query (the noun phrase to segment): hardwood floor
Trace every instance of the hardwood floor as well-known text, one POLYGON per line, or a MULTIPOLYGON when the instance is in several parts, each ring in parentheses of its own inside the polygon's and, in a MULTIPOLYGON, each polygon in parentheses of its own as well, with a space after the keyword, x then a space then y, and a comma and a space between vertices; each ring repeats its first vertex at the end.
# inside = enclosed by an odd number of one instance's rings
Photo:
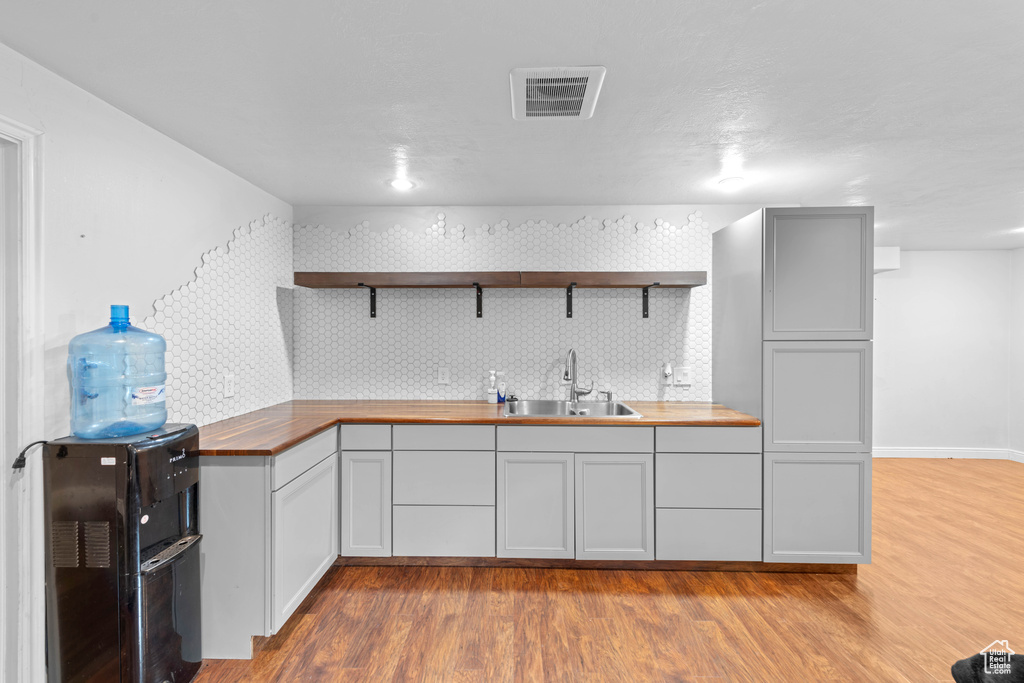
POLYGON ((999 639, 1024 653, 1024 465, 1008 461, 876 459, 874 463, 873 564, 861 566, 858 574, 812 574, 432 567, 334 567, 286 625, 252 661, 208 660, 196 681, 696 681, 951 681, 950 665, 999 639))

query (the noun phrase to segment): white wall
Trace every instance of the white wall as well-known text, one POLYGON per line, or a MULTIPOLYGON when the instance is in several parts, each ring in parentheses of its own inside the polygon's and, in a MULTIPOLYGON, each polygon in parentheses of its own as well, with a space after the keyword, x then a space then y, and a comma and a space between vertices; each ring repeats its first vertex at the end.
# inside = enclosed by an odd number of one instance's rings
POLYGON ((1024 249, 1018 249, 1011 252, 1012 269, 1011 274, 1010 313, 1010 351, 1008 381, 1009 381, 1008 413, 1009 447, 1017 459, 1024 462, 1024 249))
POLYGON ((202 253, 229 242, 235 229, 269 214, 290 222, 292 207, 0 44, 0 114, 44 132, 44 193, 45 333, 46 437, 57 437, 68 432, 68 392, 65 375, 66 344, 73 335, 106 325, 110 303, 129 304, 134 323, 153 313, 152 302, 191 280, 202 253))
MULTIPOLYGON (((1007 410, 1008 374, 1011 358, 1009 312, 1011 303, 1011 253, 1006 251, 903 252, 901 269, 875 276, 874 447, 876 454, 934 454, 950 456, 1005 457, 1008 441, 1007 410), (906 452, 897 449, 926 449, 906 452)), ((1017 256, 1015 262, 1024 265, 1024 259, 1017 256)))
MULTIPOLYGON (((229 242, 236 228, 271 215, 290 222, 292 207, 0 44, 0 116, 42 132, 42 224, 44 363, 44 430, 29 438, 55 438, 68 433, 68 389, 65 374, 66 344, 73 335, 106 325, 111 303, 129 304, 135 322, 153 313, 153 302, 191 280, 204 252, 229 242)), ((14 453, 3 452, 3 503, 8 511, 1 531, 7 540, 19 539, 16 553, 11 542, 0 559, 9 569, 4 587, 4 659, 0 673, 4 680, 36 679, 36 674, 20 675, 29 660, 42 661, 41 535, 39 481, 9 472, 14 453), (31 554, 34 571, 17 571, 25 554, 31 554)))

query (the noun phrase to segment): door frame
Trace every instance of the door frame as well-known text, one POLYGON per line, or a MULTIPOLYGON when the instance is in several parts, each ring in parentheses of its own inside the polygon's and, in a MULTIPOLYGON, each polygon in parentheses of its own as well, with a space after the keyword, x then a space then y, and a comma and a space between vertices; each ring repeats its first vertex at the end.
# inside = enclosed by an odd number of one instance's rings
MULTIPOLYGON (((4 359, 4 383, 16 382, 11 403, 0 417, 5 442, 17 444, 16 449, 43 437, 44 356, 42 231, 43 219, 42 132, 0 114, 0 136, 5 144, 4 155, 15 155, 3 190, 15 207, 0 218, 5 261, 0 305, 3 309, 3 330, 0 342, 13 357, 4 359), (6 424, 9 416, 14 424, 6 424)), ((5 617, 0 625, 0 674, 19 680, 45 680, 45 626, 42 462, 34 451, 23 470, 12 470, 14 453, 6 453, 0 469, 4 498, 0 513, 0 611, 5 617), (17 576, 9 576, 11 553, 17 557, 17 576), (16 613, 16 620, 6 617, 16 613)))

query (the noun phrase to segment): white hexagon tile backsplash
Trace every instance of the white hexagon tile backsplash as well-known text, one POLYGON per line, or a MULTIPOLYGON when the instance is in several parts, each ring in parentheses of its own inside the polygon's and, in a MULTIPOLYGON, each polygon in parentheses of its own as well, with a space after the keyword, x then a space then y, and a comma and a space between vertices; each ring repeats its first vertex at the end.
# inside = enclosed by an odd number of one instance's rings
MULTIPOLYGON (((370 319, 367 290, 296 288, 294 304, 294 398, 433 399, 484 399, 489 369, 505 371, 510 390, 525 398, 563 398, 566 390, 559 377, 566 352, 573 346, 579 354, 580 382, 613 389, 624 400, 711 400, 711 285, 688 289, 651 289, 649 319, 642 318, 640 289, 576 289, 572 319, 566 319, 564 289, 484 289, 482 318, 476 318, 474 289, 377 289, 377 318, 370 319), (659 370, 666 361, 693 367, 692 384, 686 388, 661 385, 659 370), (451 385, 436 383, 438 367, 450 370, 451 385)), ((363 219, 342 230, 321 225, 294 227, 295 271, 646 270, 710 270, 712 241, 710 227, 697 210, 678 226, 660 218, 645 224, 629 216, 583 217, 569 224, 533 218, 515 226, 504 218, 469 226, 439 211, 430 224, 375 226, 363 219)))
POLYGON ((194 422, 201 425, 292 399, 293 391, 292 368, 292 287, 292 224, 269 215, 237 229, 228 244, 203 254, 193 280, 154 302, 155 313, 141 322, 143 328, 163 335, 167 341, 168 400, 169 422, 194 422), (236 389, 234 397, 223 397, 224 373, 234 373, 236 389))

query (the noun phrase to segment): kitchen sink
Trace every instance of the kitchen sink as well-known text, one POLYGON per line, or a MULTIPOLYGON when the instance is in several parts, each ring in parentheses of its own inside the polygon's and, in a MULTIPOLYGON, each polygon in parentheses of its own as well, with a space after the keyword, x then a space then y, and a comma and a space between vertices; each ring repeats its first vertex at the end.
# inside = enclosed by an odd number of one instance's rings
POLYGON ((596 417, 607 418, 639 418, 643 416, 625 404, 620 402, 541 400, 518 400, 505 402, 504 417, 563 418, 592 418, 596 417))

